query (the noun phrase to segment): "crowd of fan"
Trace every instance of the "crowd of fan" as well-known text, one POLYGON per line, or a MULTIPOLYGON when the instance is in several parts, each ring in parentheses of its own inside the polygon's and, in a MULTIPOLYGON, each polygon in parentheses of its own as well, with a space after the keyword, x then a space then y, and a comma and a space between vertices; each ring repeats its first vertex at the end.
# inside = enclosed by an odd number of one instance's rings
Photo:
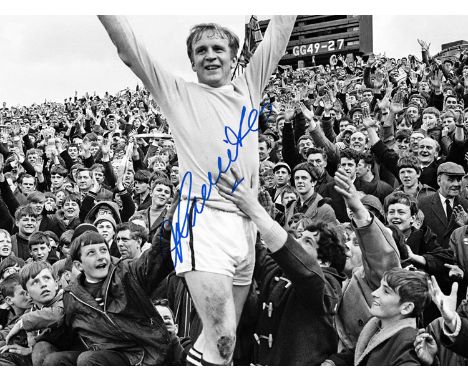
MULTIPOLYGON (((408 364, 467 365, 468 312, 464 300, 468 284, 468 175, 468 108, 468 50, 457 57, 443 60, 430 57, 428 44, 421 40, 422 60, 409 56, 397 60, 374 54, 351 61, 340 56, 330 65, 298 69, 279 67, 265 91, 259 129, 260 188, 259 199, 272 218, 302 243, 312 231, 318 238, 318 259, 325 275, 319 291, 305 260, 300 265, 285 266, 267 251, 260 236, 257 243, 254 281, 239 324, 234 365, 343 365, 347 364, 390 365, 408 364), (409 317, 418 319, 420 332, 411 332, 400 343, 376 336, 377 348, 369 355, 360 349, 360 337, 371 334, 363 328, 372 316, 371 301, 378 301, 382 282, 403 300, 406 289, 414 291, 427 282, 422 273, 433 276, 431 302, 426 292, 416 296, 409 317), (396 268, 414 269, 414 278, 400 279, 396 268), (318 306, 315 296, 322 293, 326 296, 318 306), (342 176, 352 180, 346 189, 342 176)), ((180 179, 176 152, 167 122, 145 88, 134 91, 127 89, 115 95, 71 97, 62 103, 46 102, 28 107, 9 107, 4 103, 0 111, 0 365, 22 365, 93 364, 92 350, 115 349, 115 364, 120 364, 119 351, 124 351, 131 364, 140 364, 142 351, 151 354, 156 364, 184 365, 184 356, 201 330, 201 323, 182 278, 175 277, 170 257, 170 230, 162 223, 173 216, 180 179), (133 295, 118 306, 106 305, 106 294, 86 301, 83 292, 94 289, 87 277, 81 290, 76 280, 90 267, 81 248, 89 244, 106 246, 114 261, 128 261, 128 274, 122 275, 121 285, 132 284, 133 295), (83 305, 92 305, 87 318, 77 323, 68 314, 65 290, 71 291, 83 305), (165 327, 143 323, 148 307, 139 296, 140 290, 149 294, 165 327), (123 328, 113 315, 142 310, 142 320, 132 328, 123 328), (108 325, 93 328, 93 309, 110 316, 108 325), (158 330, 167 343, 150 343, 145 336, 148 330, 158 330), (134 285, 144 277, 143 287, 134 285)), ((100 268, 93 264, 98 281, 100 268)))

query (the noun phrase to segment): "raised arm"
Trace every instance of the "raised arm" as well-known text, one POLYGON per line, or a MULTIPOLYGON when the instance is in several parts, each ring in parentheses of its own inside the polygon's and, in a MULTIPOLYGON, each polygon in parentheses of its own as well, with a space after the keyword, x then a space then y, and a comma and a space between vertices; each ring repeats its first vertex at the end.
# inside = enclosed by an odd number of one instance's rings
POLYGON ((362 203, 353 183, 343 169, 339 168, 335 174, 335 188, 343 197, 347 205, 353 213, 353 225, 355 229, 357 239, 362 252, 362 260, 366 281, 373 290, 378 288, 382 277, 385 272, 395 267, 401 267, 400 262, 399 250, 392 235, 379 220, 371 215, 362 203))
POLYGON ((127 19, 122 16, 104 16, 102 15, 98 17, 118 51, 119 56, 122 60, 135 74, 151 92, 156 101, 160 105, 165 104, 168 100, 168 94, 176 94, 176 81, 174 76, 159 66, 155 60, 149 54, 145 46, 136 37, 127 19))
POLYGON ((287 15, 287 16, 276 15, 271 18, 263 39, 259 45, 251 59, 249 64, 246 69, 245 73, 246 79, 250 89, 253 93, 253 99, 261 100, 263 91, 268 83, 270 76, 277 67, 278 63, 285 53, 296 18, 296 16, 287 15))

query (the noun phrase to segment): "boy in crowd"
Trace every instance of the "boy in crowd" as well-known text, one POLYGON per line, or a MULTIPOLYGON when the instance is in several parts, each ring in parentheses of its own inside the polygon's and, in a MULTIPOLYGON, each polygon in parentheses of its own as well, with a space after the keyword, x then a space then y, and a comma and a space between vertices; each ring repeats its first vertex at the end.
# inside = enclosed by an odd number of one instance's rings
POLYGON ((379 288, 372 293, 372 304, 369 310, 372 317, 364 327, 358 339, 355 349, 350 351, 333 355, 321 365, 389 366, 416 366, 421 364, 414 348, 414 342, 418 334, 417 321, 430 299, 427 274, 420 272, 409 271, 404 269, 395 268, 386 272, 383 277, 379 288))
POLYGON ((37 220, 36 215, 32 207, 28 206, 23 206, 18 208, 15 214, 15 223, 18 228, 18 233, 12 236, 12 252, 18 257, 24 260, 26 260, 31 257, 30 253, 29 244, 29 239, 36 230, 37 224, 37 220))
POLYGON ((51 264, 55 263, 58 259, 56 255, 52 256, 52 249, 50 243, 49 237, 44 233, 39 231, 32 234, 29 239, 28 242, 30 253, 34 261, 46 261, 51 264))
POLYGON ((178 341, 178 345, 176 344, 173 349, 173 357, 174 361, 173 364, 183 366, 181 365, 185 365, 185 361, 188 349, 192 343, 190 337, 185 337, 181 338, 177 336, 178 330, 178 325, 175 323, 174 314, 169 305, 169 301, 166 299, 155 300, 154 305, 159 314, 163 320, 166 327, 172 338, 178 341))
MULTIPOLYGON (((74 357, 69 352, 61 358, 60 353, 51 354, 47 360, 47 364, 75 364, 79 366, 104 365, 117 366, 170 364, 174 361, 171 357, 175 344, 149 297, 156 287, 173 268, 170 253, 170 228, 167 223, 155 236, 151 250, 135 259, 119 260, 111 258, 106 240, 97 232, 85 232, 74 240, 70 252, 70 256, 76 268, 81 272, 76 281, 67 288, 64 297, 66 324, 75 331, 87 348, 84 352, 75 352, 74 357)), ((175 208, 168 214, 172 216, 175 208)))
POLYGON ((56 351, 56 347, 47 341, 55 337, 63 321, 63 303, 62 299, 63 291, 58 289, 53 273, 51 265, 44 261, 37 261, 25 265, 21 270, 19 274, 21 285, 26 291, 31 298, 33 303, 31 310, 24 313, 11 329, 5 338, 6 345, 0 351, 4 352, 13 348, 10 342, 23 330, 27 332, 28 336, 27 344, 30 349, 29 351, 23 350, 31 355, 33 365, 38 366, 42 365, 45 357, 50 351, 56 351))
MULTIPOLYGON (((14 273, 1 282, 0 287, 0 294, 4 297, 8 315, 6 324, 4 329, 0 330, 0 347, 5 346, 5 338, 16 323, 21 317, 27 309, 31 308, 31 299, 21 285, 19 274, 14 273)), ((7 352, 0 354, 0 366, 9 366, 18 365, 25 366, 32 365, 30 354, 31 352, 28 346, 25 331, 22 336, 17 336, 10 345, 7 352)))

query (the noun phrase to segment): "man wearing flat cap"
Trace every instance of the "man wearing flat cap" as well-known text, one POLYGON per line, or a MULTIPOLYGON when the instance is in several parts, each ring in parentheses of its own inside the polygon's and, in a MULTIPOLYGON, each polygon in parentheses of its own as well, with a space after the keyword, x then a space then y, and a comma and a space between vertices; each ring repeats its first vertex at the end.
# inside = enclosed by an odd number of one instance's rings
POLYGON ((273 167, 274 178, 274 182, 275 186, 269 191, 274 203, 280 204, 282 203, 281 196, 282 192, 286 186, 290 185, 291 173, 291 168, 287 163, 283 162, 279 162, 273 167))
POLYGON ((439 186, 437 193, 421 199, 418 204, 424 214, 425 218, 424 222, 437 236, 439 244, 444 248, 448 248, 451 233, 457 228, 465 223, 461 219, 457 219, 464 211, 468 211, 468 201, 459 197, 462 178, 465 174, 463 167, 453 162, 446 162, 439 165, 437 171, 437 182, 439 186))

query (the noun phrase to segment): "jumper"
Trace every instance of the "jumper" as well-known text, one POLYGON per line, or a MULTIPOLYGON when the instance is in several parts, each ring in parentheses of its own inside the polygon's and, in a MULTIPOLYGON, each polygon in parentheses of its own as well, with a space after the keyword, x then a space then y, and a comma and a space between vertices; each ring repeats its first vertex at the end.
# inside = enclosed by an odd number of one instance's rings
POLYGON ((292 16, 274 16, 271 20, 263 40, 252 57, 244 73, 228 85, 217 88, 186 81, 173 75, 161 67, 148 53, 143 44, 138 41, 125 18, 113 16, 99 16, 101 20, 124 62, 142 81, 149 90, 169 122, 177 149, 181 178, 181 199, 202 199, 202 186, 209 197, 205 204, 210 207, 243 215, 235 205, 220 196, 215 187, 210 187, 209 171, 214 184, 220 172, 219 168, 225 170, 230 164, 227 149, 231 151, 232 159, 236 158, 235 165, 246 181, 253 179, 258 185, 258 114, 263 92, 271 75, 285 51, 296 17, 292 16), (240 145, 230 144, 237 141, 236 136, 245 136, 240 145), (240 123, 244 106, 246 109, 243 124, 240 123), (231 127, 231 131, 225 131, 225 126, 231 127), (218 167, 218 157, 223 165, 218 167))

